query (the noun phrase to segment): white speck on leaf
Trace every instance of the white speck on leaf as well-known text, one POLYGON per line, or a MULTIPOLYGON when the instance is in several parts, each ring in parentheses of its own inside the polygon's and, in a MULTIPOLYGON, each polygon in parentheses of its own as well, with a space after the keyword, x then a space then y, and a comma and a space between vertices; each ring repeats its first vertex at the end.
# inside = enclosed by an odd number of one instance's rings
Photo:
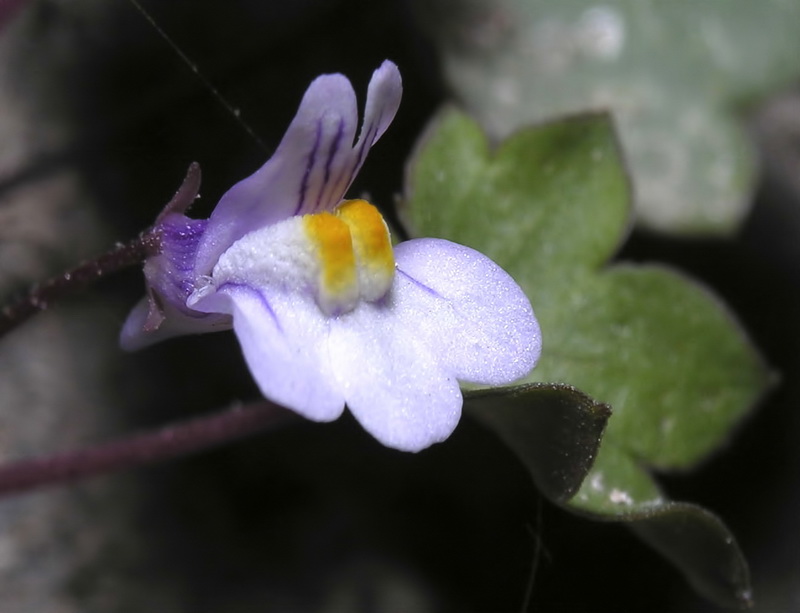
POLYGON ((610 501, 616 504, 622 504, 629 505, 633 504, 633 500, 630 495, 626 492, 613 487, 609 495, 610 501))

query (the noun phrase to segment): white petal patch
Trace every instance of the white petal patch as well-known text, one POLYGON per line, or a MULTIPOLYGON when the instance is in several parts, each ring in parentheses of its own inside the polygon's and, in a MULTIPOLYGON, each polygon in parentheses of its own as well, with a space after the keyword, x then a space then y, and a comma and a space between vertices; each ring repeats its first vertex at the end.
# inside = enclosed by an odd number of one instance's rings
POLYGON ((237 241, 221 255, 213 271, 212 278, 217 287, 229 283, 250 286, 256 288, 270 288, 293 292, 314 293, 319 274, 320 264, 317 253, 304 228, 302 217, 291 217, 283 221, 250 233, 237 241))

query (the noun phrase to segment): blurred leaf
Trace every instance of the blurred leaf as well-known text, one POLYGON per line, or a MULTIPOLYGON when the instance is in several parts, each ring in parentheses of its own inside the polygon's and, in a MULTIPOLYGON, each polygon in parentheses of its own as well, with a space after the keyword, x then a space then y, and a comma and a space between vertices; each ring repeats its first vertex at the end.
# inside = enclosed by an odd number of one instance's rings
MULTIPOLYGON (((726 440, 733 426, 756 401, 769 382, 768 372, 734 320, 706 290, 664 266, 605 265, 624 236, 628 220, 627 183, 610 120, 605 115, 587 115, 521 130, 491 152, 475 121, 450 108, 434 121, 408 170, 404 215, 415 233, 452 239, 486 253, 513 275, 530 297, 544 333, 543 359, 526 381, 566 381, 614 408, 599 455, 580 491, 569 503, 573 510, 599 518, 634 522, 668 512, 693 529, 684 531, 687 538, 711 525, 665 501, 645 467, 682 470, 696 464, 726 440)), ((708 575, 707 559, 668 554, 706 595, 721 601, 716 591, 704 587, 720 583, 708 575)), ((706 537, 721 540, 718 550, 728 553, 727 565, 738 570, 724 576, 746 581, 747 571, 730 534, 721 527, 706 537)), ((681 551, 693 551, 691 543, 674 534, 674 522, 651 522, 647 540, 664 553, 658 535, 681 551)), ((730 584, 729 602, 748 592, 748 584, 730 584)))
POLYGON ((491 427, 517 455, 530 472, 540 491, 554 502, 566 502, 576 494, 593 463, 605 428, 611 413, 608 406, 596 402, 572 386, 553 384, 531 384, 519 386, 467 392, 465 402, 467 412, 491 427))
POLYGON ((632 528, 636 534, 679 568, 698 592, 726 607, 748 608, 753 605, 748 566, 738 545, 726 526, 716 516, 699 506, 683 503, 666 502, 653 509, 645 509, 642 513, 630 518, 632 528))
POLYGON ((676 566, 699 593, 724 606, 746 608, 752 604, 748 564, 732 534, 718 517, 697 505, 670 501, 663 496, 656 483, 637 461, 620 446, 604 441, 593 469, 576 496, 570 501, 569 508, 590 518, 626 522, 636 534, 676 566))
POLYGON ((608 0, 600 5, 588 0, 567 0, 543 3, 532 0, 428 0, 416 2, 422 24, 429 28, 441 54, 445 76, 456 95, 494 137, 503 137, 522 125, 589 109, 612 109, 631 164, 639 223, 658 230, 674 232, 733 232, 745 215, 752 199, 755 170, 752 148, 736 118, 743 103, 800 77, 800 3, 796 0, 729 0, 723 3, 688 0, 608 0))

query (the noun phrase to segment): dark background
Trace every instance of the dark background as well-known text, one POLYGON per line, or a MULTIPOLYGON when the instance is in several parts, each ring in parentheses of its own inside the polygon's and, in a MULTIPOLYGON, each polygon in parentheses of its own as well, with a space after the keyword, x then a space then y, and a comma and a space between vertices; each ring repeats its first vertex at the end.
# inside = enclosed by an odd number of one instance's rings
MULTIPOLYGON (((111 550, 104 559, 75 569, 58 589, 73 603, 90 602, 105 572, 115 572, 144 595, 170 592, 175 611, 520 611, 651 612, 716 610, 693 593, 678 573, 621 526, 578 519, 542 500, 515 459, 492 434, 466 419, 448 443, 413 456, 383 449, 347 417, 330 425, 301 424, 179 461, 113 477, 135 485, 132 520, 124 525, 139 544, 137 556, 120 571, 111 550)), ((204 171, 202 196, 193 213, 205 217, 224 190, 259 167, 277 144, 310 80, 324 72, 346 73, 362 100, 371 73, 385 57, 398 63, 404 78, 404 97, 398 117, 366 163, 351 192, 365 192, 388 212, 402 188, 403 163, 428 118, 447 97, 432 48, 404 1, 332 0, 145 3, 156 21, 199 69, 200 79, 129 2, 30 2, 20 10, 25 29, 16 47, 4 58, 16 96, 37 113, 67 123, 72 137, 0 178, 0 195, 66 170, 75 173, 111 242, 132 237, 151 222, 179 184, 190 161, 199 161, 204 171), (252 137, 218 101, 204 80, 213 85, 258 137, 252 137)), ((762 153, 764 168, 751 215, 738 235, 729 239, 679 239, 634 232, 618 258, 671 263, 707 283, 736 313, 766 359, 783 377, 779 386, 739 429, 729 446, 691 474, 663 476, 662 482, 672 498, 699 503, 719 514, 737 536, 752 566, 759 612, 800 610, 800 547, 797 524, 800 507, 800 424, 797 417, 800 293, 800 95, 797 91, 742 115, 762 153)), ((118 395, 137 398, 137 407, 121 401, 126 428, 154 427, 258 396, 231 334, 175 340, 134 355, 119 356, 118 395)), ((102 285, 86 299, 133 305, 143 289, 141 274, 134 270, 102 285)), ((110 591, 104 611, 143 610, 110 591)), ((92 518, 100 526, 114 521, 100 512, 92 518)))

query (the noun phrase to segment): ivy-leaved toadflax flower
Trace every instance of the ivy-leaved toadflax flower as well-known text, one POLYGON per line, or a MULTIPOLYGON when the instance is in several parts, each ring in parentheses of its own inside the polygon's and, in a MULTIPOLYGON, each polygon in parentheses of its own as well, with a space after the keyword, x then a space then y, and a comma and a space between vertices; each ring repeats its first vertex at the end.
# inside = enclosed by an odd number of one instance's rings
POLYGON ((402 89, 398 68, 387 60, 375 71, 369 85, 362 127, 356 141, 358 114, 356 97, 350 82, 341 74, 323 75, 313 81, 276 152, 257 172, 233 186, 221 199, 208 220, 193 220, 178 212, 167 212, 156 222, 162 250, 144 263, 149 295, 131 313, 121 335, 124 348, 136 349, 171 336, 233 328, 247 363, 264 396, 314 421, 336 420, 347 406, 363 427, 386 446, 414 452, 447 438, 458 423, 463 402, 458 381, 495 385, 509 383, 528 374, 540 355, 541 334, 529 300, 510 276, 488 258, 470 248, 439 239, 414 239, 393 247, 387 226, 376 207, 363 200, 342 200, 372 145, 382 136, 398 110, 402 89))

